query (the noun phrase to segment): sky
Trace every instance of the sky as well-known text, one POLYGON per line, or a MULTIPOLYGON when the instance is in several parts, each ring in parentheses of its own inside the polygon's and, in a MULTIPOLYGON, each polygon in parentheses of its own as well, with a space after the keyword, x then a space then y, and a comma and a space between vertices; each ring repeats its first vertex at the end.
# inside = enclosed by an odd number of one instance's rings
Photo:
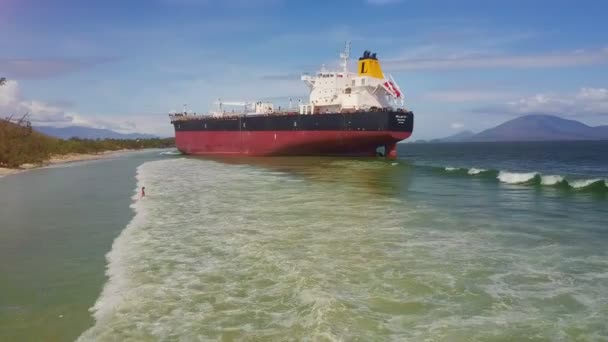
POLYGON ((90 0, 0 0, 0 75, 10 80, 0 90, 0 116, 29 112, 34 124, 59 126, 78 125, 112 129, 123 132, 142 132, 168 136, 174 134, 166 113, 187 107, 199 113, 210 111, 219 97, 224 101, 284 100, 291 97, 307 99, 308 89, 298 76, 304 72, 315 72, 324 64, 329 68, 338 67, 338 55, 347 39, 352 41, 352 63, 365 49, 377 52, 385 73, 391 74, 404 92, 407 108, 415 113, 414 139, 438 138, 467 130, 478 132, 515 117, 527 114, 552 114, 594 125, 608 125, 608 2, 600 0, 444 0, 221 0, 90 0))

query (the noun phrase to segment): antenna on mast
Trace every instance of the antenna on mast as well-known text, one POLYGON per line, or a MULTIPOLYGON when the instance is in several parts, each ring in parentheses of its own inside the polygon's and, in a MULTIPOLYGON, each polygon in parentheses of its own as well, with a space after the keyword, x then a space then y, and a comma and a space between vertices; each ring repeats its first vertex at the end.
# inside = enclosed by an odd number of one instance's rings
POLYGON ((351 49, 351 41, 346 41, 345 46, 344 53, 343 51, 340 55, 341 61, 341 65, 345 74, 348 73, 348 65, 351 49))

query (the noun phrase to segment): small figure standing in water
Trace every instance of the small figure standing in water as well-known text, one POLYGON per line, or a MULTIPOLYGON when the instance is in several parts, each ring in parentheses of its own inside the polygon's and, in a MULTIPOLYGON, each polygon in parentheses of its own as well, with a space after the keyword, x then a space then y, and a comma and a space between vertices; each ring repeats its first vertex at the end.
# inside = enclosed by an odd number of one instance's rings
POLYGON ((141 190, 141 196, 142 198, 145 197, 145 187, 142 187, 141 190))

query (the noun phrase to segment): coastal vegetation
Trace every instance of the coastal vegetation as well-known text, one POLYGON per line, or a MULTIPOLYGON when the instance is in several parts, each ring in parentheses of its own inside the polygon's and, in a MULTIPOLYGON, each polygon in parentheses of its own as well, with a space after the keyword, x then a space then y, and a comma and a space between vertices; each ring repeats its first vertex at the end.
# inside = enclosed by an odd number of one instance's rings
POLYGON ((34 130, 25 118, 14 120, 7 118, 0 120, 0 167, 17 168, 24 164, 42 164, 52 157, 70 154, 94 154, 109 151, 114 151, 126 149, 165 148, 174 147, 174 138, 126 139, 99 139, 95 140, 74 138, 66 139, 59 139, 47 136, 34 130))

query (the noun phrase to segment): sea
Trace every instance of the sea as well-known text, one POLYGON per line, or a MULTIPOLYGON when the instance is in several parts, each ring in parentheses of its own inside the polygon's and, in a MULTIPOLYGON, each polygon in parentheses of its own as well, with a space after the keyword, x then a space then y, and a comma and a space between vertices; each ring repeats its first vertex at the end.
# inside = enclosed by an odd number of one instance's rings
POLYGON ((321 157, 203 158, 184 156, 169 149, 124 154, 104 160, 70 163, 0 178, 0 341, 530 341, 608 341, 608 142, 538 142, 534 143, 400 143, 398 160, 321 157))

